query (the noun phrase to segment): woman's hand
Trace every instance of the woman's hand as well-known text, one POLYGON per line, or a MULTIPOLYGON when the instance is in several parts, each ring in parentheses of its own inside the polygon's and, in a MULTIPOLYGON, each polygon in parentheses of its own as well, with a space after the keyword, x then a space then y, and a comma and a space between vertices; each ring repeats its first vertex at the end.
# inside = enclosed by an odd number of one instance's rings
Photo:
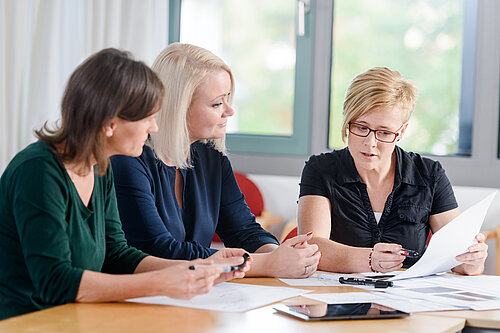
POLYGON ((378 272, 385 273, 397 270, 401 268, 406 257, 398 253, 402 247, 401 245, 392 243, 377 243, 373 248, 373 252, 371 258, 371 265, 373 270, 378 272))
MULTIPOLYGON (((218 251, 207 259, 212 260, 216 263, 221 264, 238 265, 244 262, 243 256, 247 251, 237 248, 223 248, 218 251)), ((215 284, 226 281, 236 278, 244 278, 245 274, 251 267, 252 258, 249 257, 243 268, 240 270, 226 273, 222 273, 219 278, 216 279, 215 284)))
POLYGON ((167 268, 152 272, 156 277, 155 285, 157 285, 159 289, 153 294, 158 295, 163 295, 178 299, 190 299, 197 295, 208 293, 211 288, 222 273, 222 267, 205 267, 194 270, 189 269, 190 266, 198 264, 210 265, 216 263, 212 260, 206 260, 199 259, 186 262, 171 266, 167 268))
POLYGON ((312 237, 312 233, 305 235, 299 235, 284 242, 277 248, 273 252, 269 253, 266 264, 271 275, 275 277, 288 278, 305 278, 310 276, 316 271, 322 254, 318 250, 318 246, 314 244, 308 244, 307 241, 312 237))
POLYGON ((485 234, 480 233, 475 237, 478 243, 471 245, 466 253, 456 256, 456 260, 464 263, 452 269, 454 272, 466 275, 477 275, 483 273, 484 269, 484 263, 488 255, 487 251, 489 246, 485 242, 485 234))

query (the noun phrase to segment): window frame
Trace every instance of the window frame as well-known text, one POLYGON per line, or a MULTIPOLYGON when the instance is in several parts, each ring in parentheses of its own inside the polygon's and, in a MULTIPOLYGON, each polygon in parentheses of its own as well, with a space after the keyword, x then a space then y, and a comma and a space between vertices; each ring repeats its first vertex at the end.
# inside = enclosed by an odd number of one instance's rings
MULTIPOLYGON (((500 41, 498 37, 500 22, 497 18, 500 13, 500 1, 490 0, 465 0, 466 12, 464 18, 464 43, 462 92, 466 90, 468 97, 461 93, 460 110, 460 136, 468 136, 472 139, 459 139, 460 152, 455 155, 447 156, 423 155, 441 162, 453 185, 495 187, 500 187, 500 65, 500 41), (470 155, 466 156, 469 149, 470 155)), ((309 22, 311 30, 312 46, 311 58, 313 62, 310 94, 311 100, 304 105, 311 106, 308 115, 308 150, 300 155, 286 154, 281 151, 275 154, 257 149, 240 151, 235 147, 230 150, 230 158, 235 170, 252 174, 282 175, 300 177, 303 166, 309 155, 328 151, 328 125, 330 90, 331 56, 332 49, 331 36, 333 21, 333 0, 311 0, 311 12, 313 19, 309 22)), ((265 144, 257 143, 256 148, 265 144)), ((173 3, 181 0, 169 0, 173 3)))
MULTIPOLYGON (((292 135, 288 136, 282 135, 266 135, 246 134, 228 133, 226 137, 228 147, 230 152, 245 153, 257 153, 302 156, 307 155, 309 151, 310 127, 310 108, 312 77, 312 69, 313 65, 312 60, 314 28, 312 21, 314 23, 315 1, 311 1, 309 10, 305 15, 305 32, 304 36, 295 35, 296 47, 296 59, 294 83, 293 122, 292 135)), ((180 39, 180 19, 182 0, 170 0, 169 15, 169 43, 178 42, 180 39)))

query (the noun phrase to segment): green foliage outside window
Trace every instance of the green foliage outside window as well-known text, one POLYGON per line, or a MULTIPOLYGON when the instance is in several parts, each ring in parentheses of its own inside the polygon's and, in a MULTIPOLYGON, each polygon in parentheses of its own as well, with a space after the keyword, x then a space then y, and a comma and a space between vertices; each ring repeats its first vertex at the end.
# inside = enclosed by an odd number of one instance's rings
POLYGON ((235 77, 236 85, 233 105, 237 114, 228 122, 228 132, 244 134, 283 135, 291 135, 293 126, 294 81, 295 69, 295 14, 296 2, 289 0, 220 0, 216 1, 196 0, 182 0, 181 41, 195 44, 205 47, 220 56, 231 68, 235 77), (182 24, 183 20, 189 24, 182 24))
POLYGON ((345 146, 341 139, 342 107, 345 92, 350 81, 353 77, 371 67, 378 66, 385 66, 398 71, 417 86, 419 97, 405 137, 399 144, 405 149, 418 152, 442 155, 453 154, 457 151, 461 78, 463 1, 449 0, 335 0, 334 19, 332 78, 329 147, 340 148, 345 146))

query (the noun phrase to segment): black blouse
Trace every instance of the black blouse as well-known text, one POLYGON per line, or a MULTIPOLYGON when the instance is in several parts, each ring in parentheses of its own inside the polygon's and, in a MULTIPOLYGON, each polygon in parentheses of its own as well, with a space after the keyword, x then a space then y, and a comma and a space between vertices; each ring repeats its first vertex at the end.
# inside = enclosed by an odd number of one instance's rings
MULTIPOLYGON (((300 187, 300 197, 308 195, 317 195, 327 197, 331 204, 331 228, 330 239, 349 246, 372 247, 379 242, 400 244, 405 248, 423 253, 426 248, 426 241, 430 230, 429 216, 451 210, 458 207, 451 185, 440 163, 415 153, 407 152, 397 146, 395 147, 396 167, 393 190, 388 197, 379 223, 377 224, 371 205, 366 185, 359 176, 348 148, 311 156, 303 169, 300 187)), ((404 261, 404 267, 410 267, 417 260, 409 258, 404 261)))

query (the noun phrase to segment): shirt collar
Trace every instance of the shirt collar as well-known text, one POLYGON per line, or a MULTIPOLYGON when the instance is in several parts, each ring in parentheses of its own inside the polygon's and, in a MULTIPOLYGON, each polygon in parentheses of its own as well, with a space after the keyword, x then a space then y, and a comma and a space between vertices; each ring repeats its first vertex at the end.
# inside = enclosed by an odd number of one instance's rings
POLYGON ((419 165, 415 163, 412 157, 416 153, 408 153, 399 147, 395 145, 396 161, 396 179, 395 179, 398 183, 402 182, 410 185, 421 186, 425 186, 427 185, 419 169, 419 165))
POLYGON ((345 161, 345 165, 341 165, 337 166, 338 175, 337 173, 339 183, 345 184, 346 183, 350 183, 363 182, 359 175, 355 166, 352 156, 349 151, 348 147, 347 147, 339 151, 341 155, 341 161, 345 161))
MULTIPOLYGON (((395 187, 401 183, 418 186, 427 186, 417 166, 413 161, 409 153, 405 153, 399 146, 395 146, 396 165, 395 176, 395 187)), ((345 184, 346 183, 361 183, 363 182, 358 173, 353 160, 352 156, 349 151, 348 146, 338 152, 343 155, 341 160, 347 162, 341 167, 337 168, 338 172, 338 176, 339 183, 345 184)))

